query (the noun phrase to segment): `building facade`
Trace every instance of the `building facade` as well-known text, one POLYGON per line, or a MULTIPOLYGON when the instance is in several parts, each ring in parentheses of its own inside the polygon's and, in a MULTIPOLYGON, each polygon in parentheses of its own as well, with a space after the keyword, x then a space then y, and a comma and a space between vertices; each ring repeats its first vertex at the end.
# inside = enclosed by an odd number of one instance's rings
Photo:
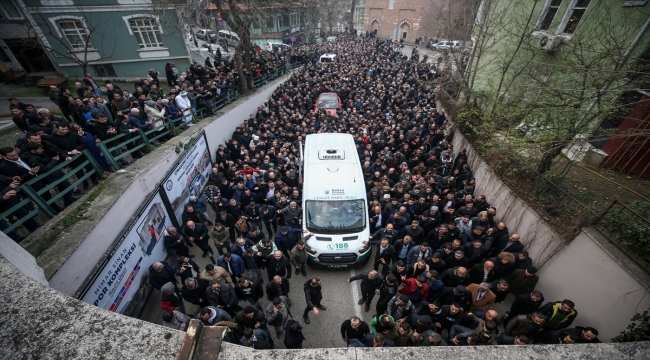
POLYGON ((62 75, 61 70, 57 68, 56 63, 49 52, 46 51, 46 46, 41 45, 38 40, 39 34, 34 26, 34 20, 25 9, 21 1, 4 0, 0 2, 0 70, 3 74, 10 73, 32 75, 40 74, 47 75, 62 75))
POLYGON ((316 37, 320 36, 320 27, 316 17, 313 11, 284 9, 272 9, 265 15, 261 16, 251 24, 251 42, 263 48, 268 43, 280 43, 291 44, 297 42, 310 42, 316 37))
MULTIPOLYGON (((173 62, 180 70, 190 65, 188 45, 174 8, 163 11, 154 11, 151 0, 4 0, 3 7, 10 3, 22 10, 28 19, 27 26, 28 43, 39 45, 63 75, 80 77, 84 75, 84 66, 87 73, 97 77, 133 77, 146 75, 149 69, 154 68, 163 73, 166 62, 173 62)), ((12 50, 14 57, 29 56, 25 49, 12 50)), ((3 31, 2 39, 6 42, 3 31)))

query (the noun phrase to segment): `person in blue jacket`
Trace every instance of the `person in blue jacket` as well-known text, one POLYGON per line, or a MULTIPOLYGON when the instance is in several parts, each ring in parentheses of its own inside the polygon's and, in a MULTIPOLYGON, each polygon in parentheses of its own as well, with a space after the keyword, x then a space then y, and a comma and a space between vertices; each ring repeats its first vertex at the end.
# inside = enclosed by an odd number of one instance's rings
POLYGON ((245 265, 243 259, 237 255, 226 252, 217 259, 217 265, 222 267, 227 270, 231 277, 233 281, 233 283, 237 281, 237 279, 243 276, 245 272, 245 265))
MULTIPOLYGON (((282 251, 287 258, 291 258, 289 252, 295 247, 296 243, 296 236, 293 234, 303 232, 302 228, 295 228, 287 226, 282 226, 275 235, 275 242, 278 249, 282 251)), ((308 230, 304 230, 304 232, 308 232, 308 230)))

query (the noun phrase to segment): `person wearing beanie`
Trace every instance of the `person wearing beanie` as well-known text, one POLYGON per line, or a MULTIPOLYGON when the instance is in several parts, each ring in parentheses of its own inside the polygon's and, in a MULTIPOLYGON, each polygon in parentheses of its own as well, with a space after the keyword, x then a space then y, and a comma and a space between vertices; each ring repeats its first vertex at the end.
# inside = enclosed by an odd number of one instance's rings
POLYGON ((168 311, 179 311, 185 315, 185 308, 184 303, 179 291, 176 287, 171 281, 162 286, 161 291, 161 309, 168 311))
POLYGON ((415 312, 415 308, 409 299, 407 295, 397 293, 390 301, 387 306, 387 314, 391 316, 399 322, 405 321, 411 314, 415 312))

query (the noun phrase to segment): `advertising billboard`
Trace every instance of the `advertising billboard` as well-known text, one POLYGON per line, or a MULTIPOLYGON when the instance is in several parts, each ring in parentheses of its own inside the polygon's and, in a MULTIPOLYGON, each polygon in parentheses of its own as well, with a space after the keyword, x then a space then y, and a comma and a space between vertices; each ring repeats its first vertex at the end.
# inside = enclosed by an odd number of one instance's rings
POLYGON ((189 196, 194 196, 201 197, 203 188, 206 186, 208 177, 212 168, 211 158, 204 133, 201 133, 195 142, 183 157, 171 171, 169 177, 164 181, 163 187, 170 202, 178 223, 182 226, 181 219, 185 204, 189 203, 189 196))
POLYGON ((121 241, 110 255, 109 259, 92 283, 83 297, 81 301, 118 313, 124 313, 134 295, 140 288, 142 278, 148 275, 148 268, 155 262, 165 259, 166 255, 163 240, 165 228, 172 225, 164 206, 159 192, 156 192, 147 205, 139 212, 123 234, 121 241))

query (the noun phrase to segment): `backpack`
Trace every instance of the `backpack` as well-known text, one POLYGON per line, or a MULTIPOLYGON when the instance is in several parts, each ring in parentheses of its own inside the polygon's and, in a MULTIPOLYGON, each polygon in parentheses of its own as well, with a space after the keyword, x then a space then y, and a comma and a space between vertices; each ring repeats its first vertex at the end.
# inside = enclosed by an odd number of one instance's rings
POLYGON ((244 233, 248 232, 246 221, 242 218, 238 219, 240 220, 237 220, 236 225, 240 232, 244 233))

